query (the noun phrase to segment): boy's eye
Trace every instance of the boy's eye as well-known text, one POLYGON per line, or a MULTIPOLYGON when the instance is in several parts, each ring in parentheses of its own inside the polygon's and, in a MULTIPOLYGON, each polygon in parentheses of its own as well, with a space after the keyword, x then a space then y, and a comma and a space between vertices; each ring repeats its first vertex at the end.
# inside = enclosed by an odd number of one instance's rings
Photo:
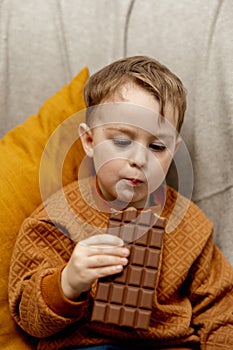
POLYGON ((115 145, 121 147, 125 147, 130 145, 131 144, 131 140, 127 139, 113 139, 114 146, 115 145))
POLYGON ((149 146, 152 150, 153 151, 158 152, 162 152, 166 150, 166 146, 163 144, 150 144, 150 146, 149 146))

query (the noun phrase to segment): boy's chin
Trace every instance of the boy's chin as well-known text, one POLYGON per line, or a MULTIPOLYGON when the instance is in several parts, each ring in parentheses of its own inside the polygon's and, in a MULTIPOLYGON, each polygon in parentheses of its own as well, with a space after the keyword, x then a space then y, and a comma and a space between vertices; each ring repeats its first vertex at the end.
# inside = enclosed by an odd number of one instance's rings
POLYGON ((133 207, 142 209, 148 206, 149 199, 147 197, 145 198, 125 198, 125 196, 121 196, 123 197, 119 197, 113 201, 116 207, 117 207, 121 210, 125 209, 129 207, 133 207))

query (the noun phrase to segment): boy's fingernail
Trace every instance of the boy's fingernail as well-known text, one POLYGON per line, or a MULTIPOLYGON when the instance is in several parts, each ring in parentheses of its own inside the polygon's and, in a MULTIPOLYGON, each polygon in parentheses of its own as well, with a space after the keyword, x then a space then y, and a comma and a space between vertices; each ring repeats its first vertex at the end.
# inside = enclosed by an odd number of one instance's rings
POLYGON ((120 272, 123 268, 122 265, 117 265, 116 268, 116 270, 120 272))
POLYGON ((126 258, 121 258, 122 265, 124 266, 128 263, 128 259, 126 258))
POLYGON ((130 255, 129 254, 129 250, 127 248, 123 248, 122 250, 122 254, 126 256, 130 255))

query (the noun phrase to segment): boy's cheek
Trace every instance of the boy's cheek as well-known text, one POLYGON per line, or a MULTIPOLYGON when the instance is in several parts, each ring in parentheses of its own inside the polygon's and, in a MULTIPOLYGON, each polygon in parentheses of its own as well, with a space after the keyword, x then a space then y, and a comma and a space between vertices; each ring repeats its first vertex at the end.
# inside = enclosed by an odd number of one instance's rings
POLYGON ((166 152, 159 153, 156 155, 156 159, 160 164, 160 165, 164 172, 166 177, 166 174, 168 170, 173 159, 173 154, 168 150, 164 151, 166 152))
POLYGON ((148 168, 148 172, 145 174, 147 179, 148 185, 148 189, 150 193, 156 190, 163 182, 167 175, 170 165, 171 165, 172 157, 171 157, 168 152, 167 154, 160 157, 156 157, 153 162, 151 162, 149 167, 148 168))
POLYGON ((98 170, 104 166, 120 166, 125 163, 128 159, 129 158, 126 153, 118 153, 114 152, 107 144, 103 147, 104 146, 99 147, 94 150, 94 161, 96 170, 98 170))

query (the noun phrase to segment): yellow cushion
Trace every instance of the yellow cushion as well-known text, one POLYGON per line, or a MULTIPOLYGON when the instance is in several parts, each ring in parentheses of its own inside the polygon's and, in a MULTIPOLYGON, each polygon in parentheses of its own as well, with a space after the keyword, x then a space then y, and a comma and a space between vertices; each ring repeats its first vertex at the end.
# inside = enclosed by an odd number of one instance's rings
MULTIPOLYGON (((41 201, 39 185, 39 169, 41 157, 46 144, 49 137, 57 127, 65 120, 76 112, 85 108, 85 104, 83 98, 83 87, 89 76, 88 69, 84 68, 73 80, 45 102, 38 114, 29 118, 21 125, 17 127, 4 136, 0 141, 0 248, 1 246, 0 258, 0 349, 9 350, 15 350, 30 349, 34 348, 30 339, 17 327, 9 314, 7 296, 8 278, 10 259, 16 236, 23 220, 38 206, 41 201)), ((74 180, 78 166, 84 154, 80 142, 76 142, 71 148, 69 153, 65 161, 65 171, 62 178, 64 184, 74 180)))

